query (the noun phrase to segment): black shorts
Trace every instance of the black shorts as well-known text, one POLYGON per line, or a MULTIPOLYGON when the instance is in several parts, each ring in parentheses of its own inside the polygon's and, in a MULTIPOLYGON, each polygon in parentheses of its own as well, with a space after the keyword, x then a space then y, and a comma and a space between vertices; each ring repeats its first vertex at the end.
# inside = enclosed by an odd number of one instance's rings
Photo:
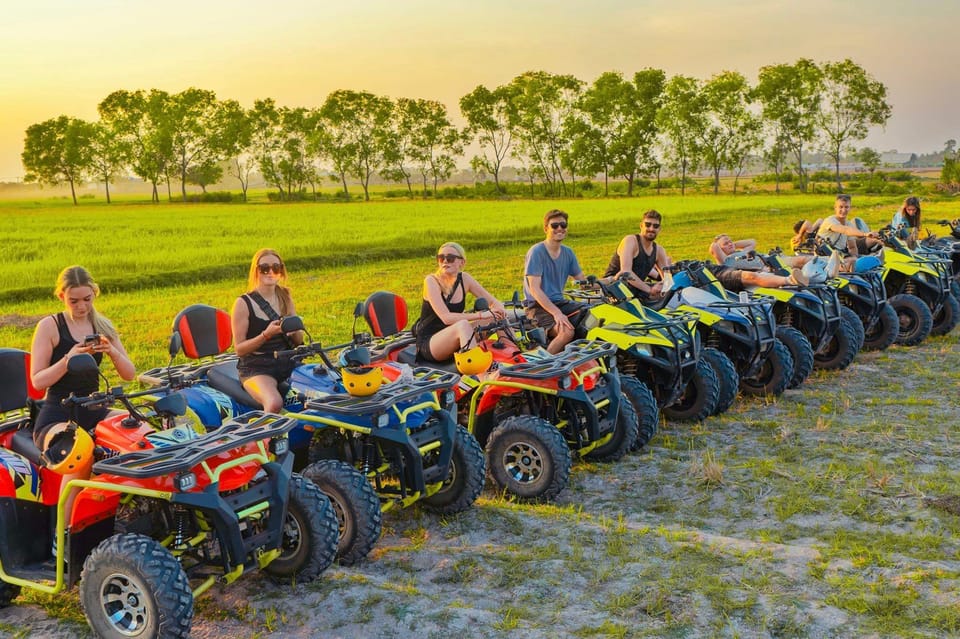
MULTIPOLYGON (((525 312, 528 319, 532 321, 536 327, 543 328, 548 331, 555 326, 555 322, 553 316, 537 303, 533 303, 532 305, 527 307, 525 312)), ((571 300, 564 300, 559 302, 554 302, 555 306, 567 316, 573 326, 576 327, 585 315, 585 310, 588 305, 584 303, 571 300)))
POLYGON ((443 363, 451 361, 452 357, 446 360, 436 360, 432 355, 430 348, 430 341, 435 333, 429 334, 418 333, 416 336, 416 359, 418 362, 437 363, 443 363))
POLYGON ((272 377, 279 383, 287 381, 291 375, 296 365, 289 357, 277 358, 270 354, 255 354, 242 357, 238 360, 237 367, 238 375, 241 383, 250 378, 257 376, 266 375, 272 377))
POLYGON ((744 290, 741 271, 723 265, 707 264, 708 269, 722 285, 726 289, 735 292, 739 292, 744 290))
POLYGON ((89 432, 92 432, 96 425, 105 418, 110 410, 106 407, 91 410, 80 407, 70 408, 61 405, 62 398, 52 397, 44 400, 34 423, 33 430, 33 438, 38 447, 42 447, 43 437, 52 426, 58 423, 71 421, 71 417, 74 417, 77 424, 89 432))

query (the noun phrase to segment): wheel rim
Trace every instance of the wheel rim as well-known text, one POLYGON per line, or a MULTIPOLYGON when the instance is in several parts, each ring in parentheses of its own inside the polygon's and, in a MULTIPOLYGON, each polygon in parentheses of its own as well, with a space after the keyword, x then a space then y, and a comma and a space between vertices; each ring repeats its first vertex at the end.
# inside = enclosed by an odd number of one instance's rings
POLYGON ((502 464, 509 476, 519 483, 531 483, 537 481, 544 473, 544 462, 543 457, 539 450, 528 442, 515 442, 503 454, 502 464))
POLYGON ((909 334, 913 332, 918 323, 918 319, 914 314, 903 309, 898 309, 898 313, 900 332, 902 334, 909 334))
POLYGON ((282 545, 282 556, 290 556, 296 554, 300 548, 303 536, 300 524, 298 520, 292 513, 288 512, 283 528, 282 545))
POLYGON ((347 515, 347 511, 339 498, 328 494, 338 523, 338 540, 339 550, 342 551, 344 542, 352 536, 352 520, 347 515))
POLYGON ((140 585, 133 580, 129 576, 118 573, 112 573, 103 582, 101 589, 101 603, 107 622, 120 634, 133 637, 142 634, 149 625, 150 621, 146 595, 140 585))
POLYGON ((438 493, 442 493, 447 490, 456 483, 458 470, 456 462, 452 459, 449 465, 449 471, 447 476, 439 488, 438 493))

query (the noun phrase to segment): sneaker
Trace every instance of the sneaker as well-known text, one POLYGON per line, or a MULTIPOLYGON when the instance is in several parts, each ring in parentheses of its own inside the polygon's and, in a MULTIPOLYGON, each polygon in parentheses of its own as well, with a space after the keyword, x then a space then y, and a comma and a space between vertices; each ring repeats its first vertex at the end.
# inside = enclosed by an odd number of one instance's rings
POLYGON ((809 286, 809 278, 798 268, 793 268, 789 279, 791 284, 799 286, 809 286))

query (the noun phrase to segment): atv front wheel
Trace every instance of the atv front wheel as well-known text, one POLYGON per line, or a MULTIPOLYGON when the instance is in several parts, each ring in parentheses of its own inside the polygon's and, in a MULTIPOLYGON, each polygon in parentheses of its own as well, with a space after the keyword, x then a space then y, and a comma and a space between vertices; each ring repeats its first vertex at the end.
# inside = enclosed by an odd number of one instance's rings
POLYGON ((694 373, 677 402, 663 409, 663 413, 667 418, 679 421, 701 421, 715 412, 719 398, 719 382, 711 364, 703 359, 699 359, 694 373))
POLYGON ((960 304, 952 293, 947 293, 940 311, 934 316, 930 334, 936 336, 949 334, 956 326, 960 318, 960 304))
POLYGON ((865 330, 864 342, 862 348, 864 351, 877 351, 884 350, 893 344, 899 333, 899 320, 896 310, 888 303, 883 305, 882 310, 874 324, 869 330, 865 330))
POLYGON ((776 336, 789 349, 793 362, 793 374, 786 388, 796 388, 806 380, 814 368, 814 352, 809 340, 802 332, 791 326, 776 326, 776 336))
POLYGON ((862 323, 856 315, 846 307, 842 308, 850 314, 841 313, 841 320, 834 334, 824 348, 814 354, 814 367, 821 370, 841 370, 847 368, 853 360, 863 341, 858 334, 863 331, 862 323))
POLYGON ((187 577, 180 564, 167 549, 151 538, 137 534, 113 535, 102 542, 93 550, 84 563, 79 591, 81 607, 96 636, 114 639, 128 638, 158 638, 171 639, 188 636, 193 615, 193 595, 187 577))
POLYGON ((782 394, 793 374, 793 361, 788 348, 780 339, 775 339, 773 347, 761 366, 757 374, 748 378, 740 378, 740 389, 747 394, 758 396, 766 395, 771 396, 778 396, 782 394))
POLYGON ((638 417, 633 405, 625 393, 621 392, 619 409, 612 437, 607 443, 597 447, 584 456, 587 460, 601 462, 611 462, 619 460, 631 450, 637 440, 638 430, 638 417))
POLYGON ((715 348, 709 347, 702 350, 701 358, 706 360, 714 370, 718 381, 718 403, 712 415, 721 414, 729 410, 736 398, 739 384, 739 376, 731 359, 723 352, 715 348))
POLYGON ((631 375, 624 375, 620 377, 621 385, 621 390, 632 405, 637 414, 638 432, 636 440, 631 448, 631 451, 638 450, 647 444, 656 434, 658 430, 660 409, 652 392, 643 382, 631 375))
POLYGON ((895 343, 906 346, 911 346, 919 344, 929 335, 933 322, 932 314, 928 306, 919 298, 911 294, 904 294, 891 296, 887 302, 896 311, 899 322, 899 331, 895 343))
POLYGON ((355 468, 345 462, 327 459, 312 463, 302 471, 303 476, 309 479, 329 498, 338 523, 338 541, 337 558, 342 565, 352 565, 366 557, 380 538, 382 530, 382 513, 379 498, 367 478, 355 468))
POLYGON ((457 425, 449 473, 440 490, 421 501, 426 509, 441 514, 450 514, 464 511, 471 507, 482 492, 485 475, 485 461, 483 451, 474 437, 462 426, 457 425))
POLYGON ((335 561, 338 544, 338 523, 329 499, 313 482, 298 474, 293 474, 290 481, 289 500, 282 538, 281 555, 265 567, 266 572, 279 580, 288 582, 291 577, 302 583, 313 581, 335 561))
POLYGON ((568 484, 572 462, 568 445, 558 429, 543 419, 530 415, 516 415, 505 419, 495 427, 489 438, 486 449, 488 469, 496 484, 512 494, 524 499, 543 501, 550 500, 557 496, 568 484))

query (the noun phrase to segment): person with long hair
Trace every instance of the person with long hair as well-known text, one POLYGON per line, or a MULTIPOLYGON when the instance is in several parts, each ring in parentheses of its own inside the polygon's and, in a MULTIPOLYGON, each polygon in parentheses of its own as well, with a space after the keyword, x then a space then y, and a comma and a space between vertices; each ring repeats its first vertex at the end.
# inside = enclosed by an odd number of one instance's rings
POLYGON ((919 232, 921 228, 921 207, 919 198, 915 196, 908 196, 904 201, 902 205, 894 216, 891 224, 896 229, 899 236, 905 240, 910 248, 914 248, 919 237, 919 232))
POLYGON ((463 270, 466 263, 465 251, 459 243, 446 242, 439 248, 436 256, 437 268, 435 272, 425 277, 422 292, 421 316, 416 325, 417 350, 418 359, 429 362, 442 362, 451 358, 458 351, 471 345, 474 334, 472 322, 490 318, 489 313, 477 312, 465 313, 467 293, 486 300, 493 315, 498 318, 505 318, 505 309, 502 303, 489 293, 468 273, 463 270))
POLYGON ((31 348, 31 382, 36 389, 47 391, 34 424, 34 439, 42 449, 44 440, 52 434, 53 426, 74 420, 79 426, 89 431, 110 412, 107 408, 92 409, 64 407, 61 402, 72 394, 79 396, 90 394, 99 388, 98 373, 80 374, 68 371, 68 362, 74 355, 91 354, 99 365, 107 355, 122 380, 128 381, 134 378, 136 371, 112 322, 96 310, 94 302, 101 289, 83 266, 70 266, 59 273, 54 294, 65 305, 62 311, 42 318, 35 328, 31 348))
POLYGON ((303 337, 301 332, 284 333, 281 327, 281 318, 297 314, 290 290, 286 285, 287 270, 284 263, 276 251, 267 247, 255 252, 249 270, 247 292, 237 298, 232 309, 231 322, 235 352, 238 356, 238 373, 244 387, 266 412, 278 413, 282 408, 283 400, 279 392, 279 384, 289 378, 295 365, 290 358, 276 358, 274 353, 302 343, 303 337))

